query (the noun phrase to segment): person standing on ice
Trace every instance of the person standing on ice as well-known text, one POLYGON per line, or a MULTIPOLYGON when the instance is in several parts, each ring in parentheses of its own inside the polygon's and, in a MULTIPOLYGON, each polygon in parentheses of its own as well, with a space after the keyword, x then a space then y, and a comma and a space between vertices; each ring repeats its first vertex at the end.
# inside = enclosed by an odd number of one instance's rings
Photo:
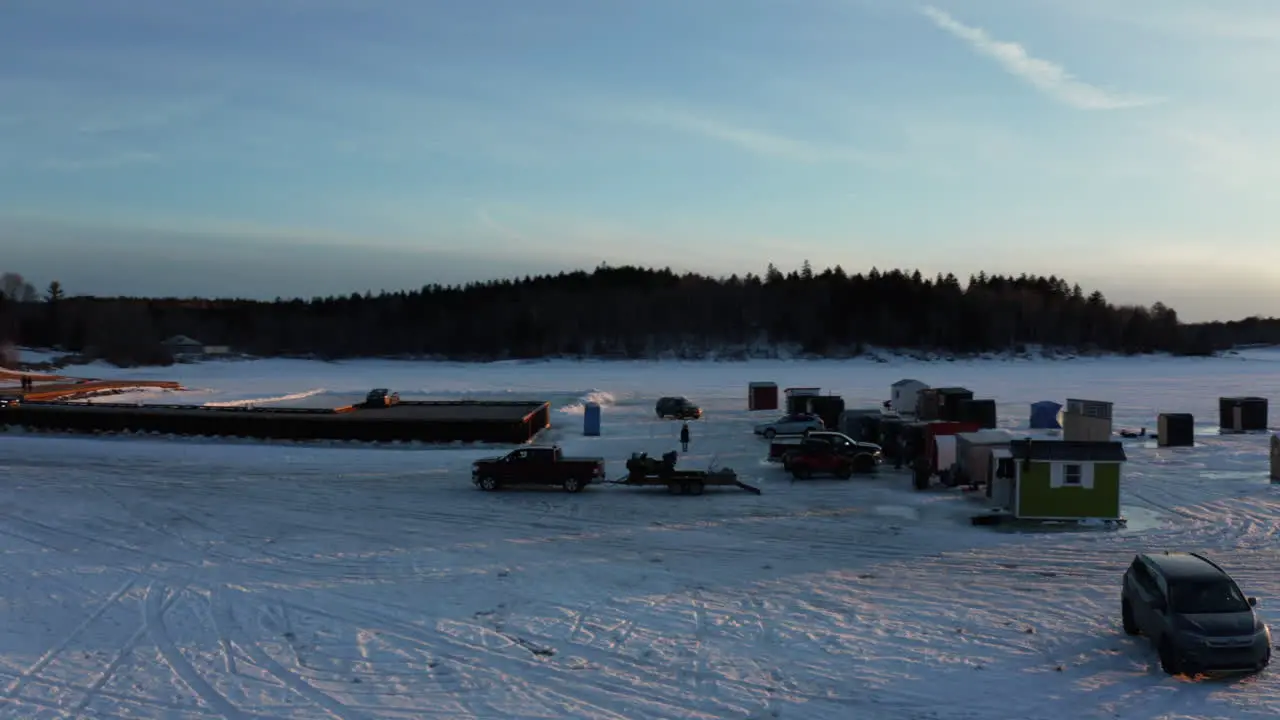
POLYGON ((680 433, 680 440, 683 452, 688 452, 690 440, 690 431, 688 423, 686 421, 682 426, 680 433))

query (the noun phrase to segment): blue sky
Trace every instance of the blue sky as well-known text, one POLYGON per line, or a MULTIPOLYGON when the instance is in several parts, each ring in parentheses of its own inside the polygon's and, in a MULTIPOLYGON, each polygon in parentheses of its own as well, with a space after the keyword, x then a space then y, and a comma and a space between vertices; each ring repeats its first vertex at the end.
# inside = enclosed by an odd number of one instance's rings
POLYGON ((7 0, 0 16, 0 265, 41 284, 59 278, 71 292, 258 296, 331 294, 625 262, 722 273, 838 263, 851 270, 900 266, 967 275, 978 270, 1064 274, 1119 301, 1172 303, 1187 320, 1278 313, 1280 189, 1280 3, 1258 0, 942 0, 920 5, 902 0, 216 0, 7 0))

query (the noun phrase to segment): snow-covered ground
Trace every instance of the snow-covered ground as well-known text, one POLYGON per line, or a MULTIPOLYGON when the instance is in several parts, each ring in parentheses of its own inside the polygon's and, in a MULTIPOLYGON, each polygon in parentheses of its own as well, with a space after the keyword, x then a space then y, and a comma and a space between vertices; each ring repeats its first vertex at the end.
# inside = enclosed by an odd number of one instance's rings
POLYGON ((70 369, 74 375, 182 381, 190 391, 125 396, 137 401, 300 404, 358 400, 370 387, 390 387, 406 396, 531 398, 553 401, 553 439, 570 453, 605 456, 615 477, 629 452, 673 450, 679 425, 652 418, 656 396, 683 393, 708 408, 684 464, 732 466, 764 494, 722 489, 697 497, 597 486, 577 495, 551 491, 478 492, 470 484, 466 466, 494 449, 345 448, 174 440, 0 435, 0 717, 367 718, 1260 718, 1280 713, 1280 683, 1274 671, 1238 680, 1195 682, 1161 675, 1153 651, 1119 630, 1118 581, 1133 552, 1145 549, 1205 549, 1233 572, 1270 622, 1280 622, 1277 490, 1267 480, 1267 436, 1217 436, 1216 397, 1241 394, 1280 397, 1280 354, 1259 350, 1230 360, 1129 359, 1017 362, 506 363, 479 365, 390 362, 232 361, 142 370, 70 369), (1194 412, 1202 429, 1196 448, 1162 449, 1134 440, 1124 479, 1128 530, 1021 533, 971 527, 966 517, 982 508, 954 491, 912 492, 907 476, 888 469, 872 480, 794 482, 761 460, 765 448, 748 430, 763 415, 746 412, 746 383, 760 379, 842 392, 852 405, 876 403, 902 377, 966 386, 1000 401, 1003 426, 1026 426, 1029 402, 1070 396, 1115 401, 1118 427, 1153 427, 1156 412, 1194 412), (604 404, 604 436, 581 437, 583 400, 604 404))

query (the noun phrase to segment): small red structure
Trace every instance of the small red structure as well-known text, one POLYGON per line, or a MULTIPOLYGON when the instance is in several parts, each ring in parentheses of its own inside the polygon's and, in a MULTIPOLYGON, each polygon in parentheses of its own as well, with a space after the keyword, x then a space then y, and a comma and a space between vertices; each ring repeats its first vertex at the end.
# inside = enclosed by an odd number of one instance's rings
POLYGON ((749 411, 768 410, 777 410, 779 406, 779 394, 777 384, 772 382, 751 382, 749 385, 748 406, 749 411))

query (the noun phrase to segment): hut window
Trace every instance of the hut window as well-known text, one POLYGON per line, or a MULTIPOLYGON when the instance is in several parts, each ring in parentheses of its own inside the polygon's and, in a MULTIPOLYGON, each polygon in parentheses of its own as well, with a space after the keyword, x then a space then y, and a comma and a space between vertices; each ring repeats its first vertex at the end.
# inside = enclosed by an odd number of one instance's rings
POLYGON ((1077 464, 1067 464, 1063 466, 1063 484, 1067 486, 1079 486, 1083 484, 1083 469, 1081 465, 1077 464))

